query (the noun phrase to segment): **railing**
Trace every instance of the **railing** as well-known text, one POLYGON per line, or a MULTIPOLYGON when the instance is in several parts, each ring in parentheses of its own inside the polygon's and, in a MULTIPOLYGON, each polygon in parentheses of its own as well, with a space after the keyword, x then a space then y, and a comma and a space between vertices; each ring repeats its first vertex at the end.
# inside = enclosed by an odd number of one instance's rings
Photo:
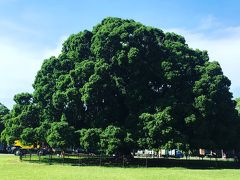
POLYGON ((233 160, 235 159, 215 159, 215 160, 208 158, 203 159, 205 160, 200 160, 199 157, 193 157, 189 160, 184 158, 179 159, 169 158, 154 158, 146 156, 144 157, 125 157, 124 155, 120 156, 115 156, 99 155, 79 153, 66 153, 61 155, 60 153, 55 153, 43 155, 35 153, 27 153, 20 156, 19 157, 21 161, 29 162, 34 163, 57 164, 61 164, 63 165, 67 164, 77 166, 98 166, 121 167, 179 167, 202 168, 239 168, 240 163, 233 160))

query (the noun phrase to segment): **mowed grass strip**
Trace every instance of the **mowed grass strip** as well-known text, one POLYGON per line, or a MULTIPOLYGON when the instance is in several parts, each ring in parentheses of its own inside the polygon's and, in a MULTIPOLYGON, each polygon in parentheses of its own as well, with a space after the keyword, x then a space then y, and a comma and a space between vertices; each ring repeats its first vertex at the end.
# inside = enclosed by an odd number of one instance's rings
POLYGON ((63 180, 72 179, 70 180, 79 179, 89 180, 94 179, 113 179, 120 180, 124 179, 129 180, 138 180, 145 179, 149 180, 164 179, 177 179, 175 180, 184 179, 227 179, 231 180, 236 179, 240 179, 240 170, 236 169, 227 169, 219 170, 215 169, 205 170, 200 170, 180 168, 122 168, 108 167, 86 166, 55 165, 41 164, 36 163, 20 162, 19 157, 10 155, 0 155, 0 180, 8 180, 15 179, 13 180, 24 179, 44 180, 48 180, 65 179, 63 180))

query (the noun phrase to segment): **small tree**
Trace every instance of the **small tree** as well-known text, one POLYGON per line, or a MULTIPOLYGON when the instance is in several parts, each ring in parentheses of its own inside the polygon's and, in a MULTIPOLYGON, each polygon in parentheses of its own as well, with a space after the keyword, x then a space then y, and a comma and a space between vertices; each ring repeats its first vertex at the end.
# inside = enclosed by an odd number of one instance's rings
POLYGON ((85 150, 88 152, 98 153, 100 149, 100 136, 102 132, 102 130, 97 128, 92 128, 90 129, 81 129, 80 132, 80 144, 83 148, 85 150))
POLYGON ((172 107, 168 107, 162 110, 158 110, 155 114, 143 113, 140 117, 140 127, 142 127, 141 135, 139 139, 138 140, 138 144, 140 148, 145 149, 152 149, 159 150, 160 148, 167 149, 178 149, 182 150, 186 152, 188 151, 187 149, 186 140, 185 136, 178 131, 176 127, 176 122, 172 114, 172 107))
POLYGON ((63 120, 63 118, 62 117, 62 121, 58 122, 53 122, 51 125, 50 129, 48 130, 47 137, 46 139, 48 144, 53 148, 61 148, 63 151, 67 149, 66 148, 71 146, 72 144, 73 146, 74 132, 74 128, 67 123, 67 122, 63 120))
POLYGON ((236 98, 235 100, 236 102, 236 109, 240 115, 240 98, 236 98))
POLYGON ((114 126, 110 125, 102 132, 101 137, 101 147, 106 154, 108 154, 113 155, 111 154, 120 155, 130 155, 131 150, 133 147, 134 143, 130 133, 128 133, 119 127, 114 126))
POLYGON ((16 103, 13 107, 13 108, 8 114, 4 116, 4 124, 5 128, 2 133, 1 138, 2 139, 4 140, 10 145, 14 143, 14 140, 18 140, 22 139, 23 140, 25 144, 36 144, 36 140, 34 140, 35 135, 31 136, 30 134, 34 134, 33 132, 35 128, 39 126, 40 121, 39 117, 40 113, 40 109, 36 103, 34 103, 34 100, 31 94, 27 93, 21 93, 14 96, 14 100, 16 103), (27 142, 27 140, 30 140, 31 138, 31 142, 27 142))
POLYGON ((0 140, 4 140, 4 137, 3 139, 1 134, 4 129, 4 117, 9 113, 9 109, 2 104, 0 102, 0 140))
POLYGON ((36 146, 37 145, 36 142, 36 133, 34 129, 32 128, 25 128, 22 132, 22 133, 20 137, 21 142, 25 145, 32 145, 36 146))

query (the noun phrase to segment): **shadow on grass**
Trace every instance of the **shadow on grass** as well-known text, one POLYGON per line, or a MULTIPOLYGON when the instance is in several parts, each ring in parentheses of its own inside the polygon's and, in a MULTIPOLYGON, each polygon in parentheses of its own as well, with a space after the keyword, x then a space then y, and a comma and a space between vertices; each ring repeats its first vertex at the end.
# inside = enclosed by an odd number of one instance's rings
POLYGON ((32 163, 40 163, 52 165, 52 164, 56 164, 76 166, 92 166, 115 167, 134 168, 147 167, 156 167, 171 168, 175 167, 191 169, 203 169, 201 170, 208 169, 240 169, 240 164, 239 162, 223 160, 217 160, 213 159, 211 160, 207 159, 203 160, 191 159, 193 160, 179 159, 170 159, 158 158, 152 159, 138 158, 126 159, 122 157, 117 158, 115 157, 106 157, 94 156, 90 157, 70 156, 65 156, 64 158, 56 156, 41 156, 39 159, 39 156, 35 155, 30 156, 26 155, 27 156, 23 156, 22 161, 26 161, 32 163))

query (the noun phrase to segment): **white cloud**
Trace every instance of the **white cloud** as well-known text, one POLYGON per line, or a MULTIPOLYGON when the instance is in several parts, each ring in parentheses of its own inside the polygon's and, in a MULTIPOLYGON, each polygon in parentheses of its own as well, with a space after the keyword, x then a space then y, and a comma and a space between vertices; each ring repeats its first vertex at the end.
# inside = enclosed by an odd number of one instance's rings
POLYGON ((25 26, 21 26, 15 22, 9 21, 10 20, 0 19, 0 23, 1 31, 4 31, 4 34, 6 34, 10 31, 12 31, 16 33, 16 32, 18 33, 22 33, 34 35, 39 35, 39 32, 25 26))
POLYGON ((212 15, 208 15, 208 16, 202 19, 200 23, 200 26, 197 28, 200 29, 204 30, 211 29, 214 27, 219 27, 223 25, 216 19, 218 18, 216 18, 212 15))
POLYGON ((56 45, 56 48, 54 49, 49 49, 45 51, 45 57, 57 56, 56 57, 60 54, 60 53, 62 49, 62 45, 64 42, 64 41, 69 37, 65 35, 61 37, 60 37, 58 41, 55 45, 56 45))
MULTIPOLYGON (((240 64, 240 26, 235 27, 227 27, 223 28, 211 29, 211 31, 201 31, 201 29, 195 30, 194 31, 183 29, 169 29, 166 31, 174 32, 183 35, 185 38, 187 43, 190 47, 195 49, 197 48, 201 50, 207 50, 209 54, 211 61, 215 60, 219 62, 222 68, 225 75, 231 80, 232 84, 231 89, 236 97, 240 96, 240 80, 239 76, 240 64)), ((208 28, 210 28, 210 22, 208 28)))
POLYGON ((46 48, 38 49, 33 49, 30 45, 22 42, 20 44, 19 41, 8 38, 0 37, 0 84, 1 88, 0 89, 0 102, 4 104, 8 107, 11 108, 13 104, 13 96, 18 93, 23 92, 33 92, 32 85, 34 81, 35 76, 40 68, 42 63, 45 58, 52 56, 56 56, 60 53, 61 49, 61 45, 64 39, 65 38, 61 38, 58 44, 54 47, 50 49, 44 49, 46 48))

